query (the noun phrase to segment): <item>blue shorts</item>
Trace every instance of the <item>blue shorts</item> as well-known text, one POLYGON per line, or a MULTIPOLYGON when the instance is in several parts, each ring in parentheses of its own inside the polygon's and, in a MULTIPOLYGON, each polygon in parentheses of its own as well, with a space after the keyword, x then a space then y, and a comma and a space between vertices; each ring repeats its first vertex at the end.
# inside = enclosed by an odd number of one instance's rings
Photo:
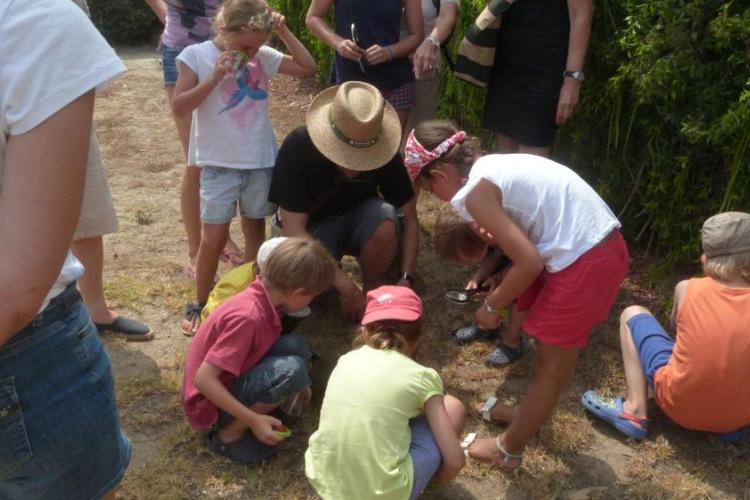
MULTIPOLYGON (((257 402, 270 403, 277 403, 303 390, 311 384, 308 368, 308 361, 312 354, 304 337, 295 333, 290 333, 280 337, 258 363, 240 376, 233 384, 230 391, 234 397, 248 407, 257 402)), ((232 421, 234 417, 220 410, 217 426, 220 428, 232 421)))
POLYGON ((115 399, 113 378, 108 356, 73 283, 52 301, 29 325, 14 336, 0 350, 0 498, 66 499, 71 498, 90 499, 99 498, 112 489, 120 482, 131 458, 131 444, 121 431, 115 399))
POLYGON ((648 379, 649 386, 653 388, 653 378, 657 370, 668 363, 672 355, 675 343, 654 316, 644 313, 631 317, 627 322, 643 369, 648 379))
POLYGON ((253 219, 262 219, 275 213, 275 206, 267 200, 272 176, 273 168, 253 169, 240 169, 210 166, 204 166, 201 171, 200 178, 200 200, 201 222, 209 224, 220 224, 229 223, 236 216, 238 207, 242 217, 253 219))
POLYGON ((399 230, 400 224, 397 210, 394 206, 380 198, 370 198, 345 213, 329 217, 310 226, 308 231, 319 240, 336 260, 340 260, 345 255, 358 256, 362 247, 367 243, 380 224, 386 220, 392 220, 399 230))
POLYGON ((416 418, 411 419, 409 423, 411 431, 410 453, 413 465, 413 486, 410 500, 418 498, 422 493, 432 478, 441 466, 442 458, 439 448, 429 427, 426 417, 421 416, 416 418))
POLYGON ((176 65, 176 58, 181 51, 163 45, 160 50, 162 54, 162 67, 165 86, 175 86, 178 76, 178 71, 176 65))

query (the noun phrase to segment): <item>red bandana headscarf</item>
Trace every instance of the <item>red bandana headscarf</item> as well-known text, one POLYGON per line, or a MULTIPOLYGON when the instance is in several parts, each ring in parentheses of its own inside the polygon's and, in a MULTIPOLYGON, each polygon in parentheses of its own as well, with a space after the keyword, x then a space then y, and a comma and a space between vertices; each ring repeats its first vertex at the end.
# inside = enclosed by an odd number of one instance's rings
POLYGON ((425 166, 433 161, 438 159, 448 152, 457 144, 462 143, 467 134, 463 131, 458 131, 443 141, 429 152, 416 138, 413 129, 407 139, 404 151, 404 163, 407 169, 408 174, 412 182, 418 177, 421 171, 425 166))

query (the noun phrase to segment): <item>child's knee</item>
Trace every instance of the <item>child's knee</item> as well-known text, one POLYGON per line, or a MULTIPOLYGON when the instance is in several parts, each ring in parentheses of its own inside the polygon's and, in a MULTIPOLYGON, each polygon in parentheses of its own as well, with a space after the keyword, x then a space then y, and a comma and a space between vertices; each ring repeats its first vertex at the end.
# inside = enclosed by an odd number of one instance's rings
POLYGON ((295 356, 300 357, 306 360, 311 357, 311 352, 305 338, 301 335, 294 333, 288 333, 279 338, 273 348, 273 352, 278 352, 288 356, 295 356))
POLYGON ((621 325, 626 325, 629 320, 635 316, 642 314, 646 314, 653 315, 648 309, 642 306, 638 305, 632 305, 625 308, 621 314, 620 319, 621 325))
POLYGON ((280 359, 274 366, 273 380, 272 387, 269 388, 269 400, 273 402, 278 402, 294 394, 303 390, 311 384, 307 367, 307 361, 301 357, 296 356, 286 356, 280 359))

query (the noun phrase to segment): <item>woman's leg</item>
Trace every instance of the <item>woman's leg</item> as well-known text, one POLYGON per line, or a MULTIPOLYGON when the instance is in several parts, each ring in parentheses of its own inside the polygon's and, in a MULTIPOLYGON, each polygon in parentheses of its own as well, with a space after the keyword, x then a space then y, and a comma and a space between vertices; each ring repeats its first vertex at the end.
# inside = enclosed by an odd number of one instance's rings
MULTIPOLYGON (((183 175, 181 186, 181 213, 188 240, 189 257, 192 262, 196 257, 201 238, 200 210, 199 195, 200 167, 188 165, 183 175)), ((192 117, 190 114, 180 117, 172 114, 183 150, 184 158, 187 160, 192 117)), ((171 111, 174 90, 174 86, 165 86, 165 91, 170 109, 171 111)))
POLYGON ((519 143, 517 153, 522 153, 529 154, 546 157, 549 157, 551 153, 551 146, 547 146, 541 147, 524 145, 519 143))
POLYGON ((518 142, 506 135, 501 133, 496 133, 496 145, 498 152, 504 154, 508 154, 517 153, 519 149, 519 146, 518 142))

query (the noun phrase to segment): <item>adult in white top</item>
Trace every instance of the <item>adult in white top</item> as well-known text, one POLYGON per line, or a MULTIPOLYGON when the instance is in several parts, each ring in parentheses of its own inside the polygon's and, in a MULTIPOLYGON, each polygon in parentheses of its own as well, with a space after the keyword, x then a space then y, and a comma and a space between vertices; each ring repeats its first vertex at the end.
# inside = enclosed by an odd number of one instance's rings
POLYGON ((501 249, 512 262, 503 279, 487 296, 474 317, 479 327, 488 330, 499 327, 504 308, 514 302, 512 315, 519 314, 525 332, 537 339, 536 367, 522 402, 515 407, 488 401, 483 408, 483 418, 493 422, 510 423, 506 432, 494 439, 482 439, 466 446, 469 455, 480 460, 498 463, 503 470, 510 471, 520 466, 523 449, 554 409, 557 400, 572 376, 580 350, 584 347, 594 326, 605 320, 628 268, 628 251, 619 230, 620 224, 606 204, 587 183, 571 170, 550 160, 532 155, 492 155, 479 158, 477 141, 445 120, 421 123, 408 137, 405 149, 405 163, 410 173, 423 187, 454 206, 467 224, 471 223, 487 244, 480 246, 481 252, 468 255, 459 248, 456 253, 462 262, 471 263, 484 259, 488 245, 501 249))
POLYGON ((112 490, 121 479, 130 459, 131 445, 120 430, 109 361, 73 282, 84 270, 68 252, 80 210, 92 117, 95 90, 124 72, 124 66, 84 14, 73 2, 54 0, 0 2, 0 38, 3 48, 0 64, 0 443, 0 498, 88 498, 113 497, 112 490))

